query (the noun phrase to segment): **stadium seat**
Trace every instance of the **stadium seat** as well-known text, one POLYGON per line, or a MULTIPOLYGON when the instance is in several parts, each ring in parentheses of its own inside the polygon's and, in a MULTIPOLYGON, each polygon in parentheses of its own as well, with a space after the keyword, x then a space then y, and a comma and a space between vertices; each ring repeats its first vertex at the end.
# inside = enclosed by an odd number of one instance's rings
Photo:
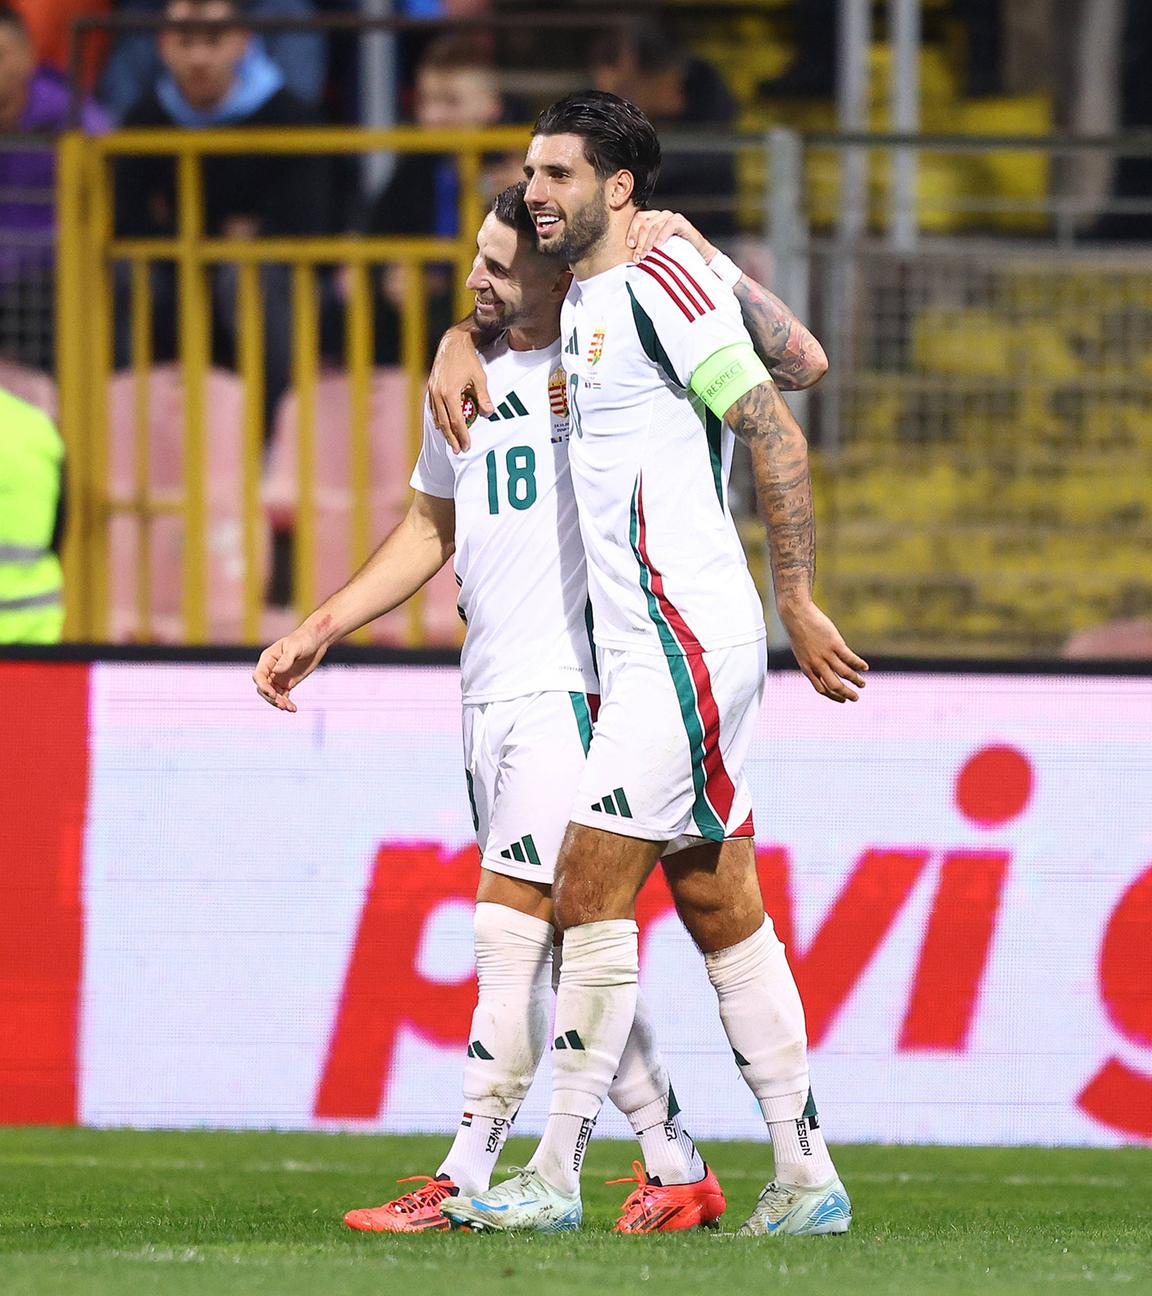
POLYGON ((1152 619, 1137 619, 1116 621, 1079 632, 1073 636, 1064 644, 1061 654, 1065 659, 1113 659, 1146 660, 1152 659, 1152 619))
POLYGON ((0 388, 42 410, 54 420, 57 416, 57 395, 55 383, 50 375, 39 370, 0 358, 0 388))
MULTIPOLYGON (((242 642, 243 636, 244 555, 242 486, 244 390, 240 378, 223 370, 208 370, 205 382, 208 534, 207 541, 208 636, 212 642, 242 642)), ((150 496, 155 503, 178 504, 184 497, 184 385, 179 365, 153 367, 149 375, 150 496)), ((151 519, 150 603, 152 615, 151 641, 174 644, 187 638, 182 607, 184 525, 178 513, 160 513, 151 519)), ((109 638, 114 642, 137 642, 144 634, 137 608, 137 576, 143 530, 148 519, 130 510, 114 510, 110 523, 110 601, 109 638)), ((111 378, 108 391, 110 491, 119 502, 128 503, 134 495, 136 378, 133 373, 118 373, 111 378)), ((267 577, 267 532, 261 519, 258 584, 262 591, 267 577)))
MULTIPOLYGON (((314 577, 317 598, 324 598, 345 582, 362 559, 351 551, 352 504, 351 467, 351 390, 345 373, 329 371, 318 378, 315 406, 316 476, 315 480, 316 542, 314 577)), ((370 452, 370 537, 373 547, 402 519, 407 507, 413 453, 407 433, 408 383, 402 368, 383 368, 373 373, 369 404, 370 452)), ((264 492, 265 505, 272 528, 281 532, 293 528, 298 505, 297 446, 300 407, 296 392, 288 392, 277 409, 264 492)), ((423 593, 422 624, 424 641, 435 646, 457 646, 462 628, 456 608, 457 588, 450 564, 431 581, 423 593)), ((409 612, 404 608, 374 622, 369 633, 373 642, 398 646, 408 642, 409 612)), ((277 629, 284 624, 284 617, 274 613, 269 623, 277 629)))

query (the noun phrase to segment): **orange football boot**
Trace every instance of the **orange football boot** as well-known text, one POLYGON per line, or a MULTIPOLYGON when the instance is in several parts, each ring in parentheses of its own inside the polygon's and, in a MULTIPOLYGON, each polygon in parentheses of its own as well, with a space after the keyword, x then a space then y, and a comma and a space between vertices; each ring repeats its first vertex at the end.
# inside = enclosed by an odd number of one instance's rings
POLYGON ((715 1227, 726 1208, 726 1199, 713 1171, 705 1165, 706 1174, 703 1179, 694 1183, 664 1186, 648 1179, 641 1161, 633 1161, 633 1176, 607 1182, 614 1183, 634 1183, 638 1185, 623 1204, 613 1231, 625 1233, 643 1233, 684 1230, 696 1227, 715 1227))
POLYGON ((397 1181, 401 1183, 423 1180, 422 1186, 378 1207, 352 1210, 344 1215, 344 1224, 353 1230, 371 1232, 388 1232, 446 1230, 450 1228, 450 1221, 440 1213, 441 1203, 448 1197, 457 1195, 459 1189, 450 1179, 424 1176, 414 1176, 397 1181))

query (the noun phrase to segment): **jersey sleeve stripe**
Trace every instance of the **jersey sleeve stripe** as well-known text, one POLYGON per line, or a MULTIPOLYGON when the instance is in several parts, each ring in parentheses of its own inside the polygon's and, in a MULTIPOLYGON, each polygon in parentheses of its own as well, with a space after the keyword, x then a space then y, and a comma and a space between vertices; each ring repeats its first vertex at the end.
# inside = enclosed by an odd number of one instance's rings
MULTIPOLYGON (((685 299, 698 314, 704 314, 704 308, 698 297, 692 293, 691 289, 680 273, 675 263, 666 258, 660 258, 654 262, 661 272, 671 281, 675 284, 685 299)), ((650 255, 655 259, 659 250, 655 248, 650 255)))
POLYGON ((666 252, 659 248, 655 248, 650 255, 656 257, 661 265, 665 267, 670 274, 674 276, 688 295, 693 291, 703 303, 703 309, 710 310, 715 309, 714 305, 703 289, 685 267, 666 252))
POLYGON ((668 281, 653 267, 645 262, 637 263, 637 268, 650 276, 661 286, 687 319, 691 322, 698 317, 700 313, 698 309, 690 309, 668 281))

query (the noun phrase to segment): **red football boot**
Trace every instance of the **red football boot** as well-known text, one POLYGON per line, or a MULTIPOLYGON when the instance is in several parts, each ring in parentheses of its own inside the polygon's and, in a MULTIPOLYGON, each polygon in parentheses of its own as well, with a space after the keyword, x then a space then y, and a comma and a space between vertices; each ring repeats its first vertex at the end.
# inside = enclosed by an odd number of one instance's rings
POLYGON ((661 1231, 678 1231, 698 1227, 715 1227, 726 1208, 726 1200, 714 1173, 706 1165, 704 1178, 694 1183, 665 1186, 649 1180, 642 1162, 633 1161, 633 1177, 609 1181, 613 1183, 635 1182, 638 1186, 623 1203, 614 1231, 625 1233, 647 1233, 661 1231))
POLYGON ((397 1181, 401 1183, 424 1180, 422 1186, 380 1206, 349 1211, 344 1217, 345 1226, 358 1231, 385 1232, 448 1230, 451 1222, 441 1214, 440 1205, 446 1198, 457 1195, 459 1189, 450 1179, 421 1176, 414 1176, 397 1181))

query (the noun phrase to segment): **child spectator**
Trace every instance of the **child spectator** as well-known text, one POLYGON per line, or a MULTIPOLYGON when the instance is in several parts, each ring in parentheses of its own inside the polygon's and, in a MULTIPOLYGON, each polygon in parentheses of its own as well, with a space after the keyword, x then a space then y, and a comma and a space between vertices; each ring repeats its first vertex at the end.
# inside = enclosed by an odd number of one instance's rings
MULTIPOLYGON (((416 72, 414 115, 416 124, 427 129, 477 129, 501 124, 505 119, 505 106, 493 61, 473 36, 445 35, 433 41, 426 49, 416 72)), ((370 207, 364 227, 366 233, 379 236, 454 236, 458 233, 459 183, 456 161, 450 156, 421 153, 399 154, 392 177, 370 207)), ((376 309, 376 347, 378 363, 394 363, 398 360, 399 310, 403 294, 403 279, 398 267, 383 274, 376 309)), ((426 279, 429 314, 428 338, 437 339, 453 320, 454 308, 451 271, 446 267, 430 267, 426 279)), ((490 158, 487 166, 498 167, 502 159, 490 158)), ((516 156, 517 170, 523 158, 516 156)))

